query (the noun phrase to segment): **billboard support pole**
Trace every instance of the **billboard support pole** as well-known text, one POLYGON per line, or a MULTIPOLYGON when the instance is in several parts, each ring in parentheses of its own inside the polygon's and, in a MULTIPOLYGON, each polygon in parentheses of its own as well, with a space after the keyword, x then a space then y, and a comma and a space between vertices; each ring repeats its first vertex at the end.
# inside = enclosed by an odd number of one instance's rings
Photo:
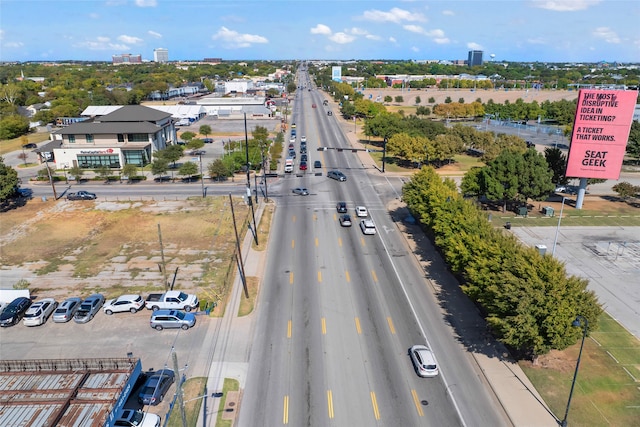
POLYGON ((584 197, 586 193, 587 182, 588 178, 580 178, 578 193, 576 201, 576 209, 578 210, 582 209, 583 201, 584 201, 584 197))

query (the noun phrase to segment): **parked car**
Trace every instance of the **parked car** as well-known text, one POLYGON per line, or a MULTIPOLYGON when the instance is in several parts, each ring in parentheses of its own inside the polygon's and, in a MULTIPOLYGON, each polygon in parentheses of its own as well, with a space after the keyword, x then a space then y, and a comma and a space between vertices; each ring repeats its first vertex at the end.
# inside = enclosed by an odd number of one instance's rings
POLYGON ((202 139, 204 143, 212 143, 215 141, 211 138, 204 138, 202 139))
POLYGON ((338 213, 346 213, 347 211, 347 206, 346 202, 342 201, 341 201, 336 204, 336 209, 338 213))
POLYGON ((347 178, 345 174, 338 170, 332 170, 327 173, 327 177, 343 182, 347 180, 347 178))
POLYGON ((31 304, 31 299, 24 297, 19 297, 10 302, 4 309, 0 315, 0 327, 7 327, 12 326, 18 323, 23 317, 31 304))
POLYGON ((434 377, 438 375, 438 367, 432 351, 427 347, 423 345, 414 345, 409 350, 409 354, 417 374, 422 377, 434 377))
POLYGON ((351 227, 352 223, 351 218, 349 214, 344 214, 339 217, 339 219, 340 225, 344 227, 351 227))
POLYGON ((315 161, 314 162, 314 168, 322 168, 322 164, 321 161, 317 160, 315 161))
POLYGON ((120 296, 105 303, 103 310, 105 314, 110 315, 117 312, 127 312, 135 313, 143 308, 144 308, 145 302, 143 298, 139 295, 129 295, 120 296))
POLYGON ((124 409, 120 417, 116 420, 114 425, 117 427, 160 427, 161 420, 159 416, 148 412, 146 413, 140 410, 128 409, 124 409))
POLYGON ((304 196, 309 195, 309 193, 307 189, 302 187, 298 187, 293 189, 292 192, 297 195, 301 195, 304 196))
POLYGON ((186 330, 192 327, 196 324, 196 316, 192 313, 187 313, 176 310, 156 310, 152 315, 150 321, 150 326, 155 329, 160 331, 166 328, 179 328, 186 330))
POLYGON ((54 311, 52 319, 54 323, 65 323, 71 320, 82 303, 82 299, 78 297, 72 297, 67 299, 58 305, 57 309, 54 311))
POLYGON ((15 191, 17 192, 15 193, 17 197, 27 198, 31 198, 33 194, 33 192, 31 189, 27 188, 23 188, 17 187, 15 191))
POLYGON ((79 308, 76 312, 73 319, 77 323, 86 323, 90 321, 100 309, 104 303, 105 299, 102 294, 93 294, 84 300, 81 304, 79 308))
POLYGON ((163 369, 152 373, 148 378, 138 394, 138 400, 140 404, 147 405, 158 405, 163 399, 165 395, 175 380, 175 375, 173 371, 168 369, 163 369))
POLYGON ((33 149, 37 148, 37 144, 33 143, 28 143, 23 145, 23 148, 28 149, 33 149))
POLYGON ((366 207, 364 206, 356 206, 356 215, 359 217, 366 217, 368 216, 368 212, 366 207))
POLYGON ((372 220, 368 219, 365 219, 360 222, 360 227, 364 235, 372 235, 376 234, 376 230, 375 225, 372 220))
POLYGON ((39 326, 45 323, 52 314, 59 304, 52 298, 45 298, 32 304, 26 312, 22 322, 26 326, 39 326))
POLYGON ((93 200, 97 198, 96 194, 90 192, 84 191, 80 191, 76 192, 68 193, 66 197, 67 200, 93 200))
POLYGON ((192 150, 190 154, 191 155, 198 156, 206 154, 206 150, 192 150))

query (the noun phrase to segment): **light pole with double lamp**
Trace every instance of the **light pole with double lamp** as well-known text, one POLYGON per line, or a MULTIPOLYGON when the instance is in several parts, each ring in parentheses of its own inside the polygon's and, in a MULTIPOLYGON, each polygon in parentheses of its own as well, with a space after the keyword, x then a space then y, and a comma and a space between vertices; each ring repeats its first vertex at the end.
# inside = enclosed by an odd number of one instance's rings
POLYGON ((581 344, 577 360, 573 378, 571 386, 568 400, 563 420, 558 424, 562 427, 567 427, 567 419, 569 411, 573 393, 576 381, 582 354, 584 343, 588 330, 588 322, 586 318, 578 314, 573 322, 572 321, 572 326, 577 327, 583 327, 583 332, 581 344))

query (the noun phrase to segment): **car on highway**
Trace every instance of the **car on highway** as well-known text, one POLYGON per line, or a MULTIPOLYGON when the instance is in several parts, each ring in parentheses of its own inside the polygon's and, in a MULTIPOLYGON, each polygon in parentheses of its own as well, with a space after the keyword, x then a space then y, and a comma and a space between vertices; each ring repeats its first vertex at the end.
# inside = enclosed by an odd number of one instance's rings
POLYGON ((304 136, 301 136, 301 143, 306 143, 307 141, 307 140, 306 136, 302 135, 304 136))
POLYGON ((294 145, 292 144, 296 142, 296 140, 295 136, 291 136, 290 141, 290 145, 294 145))
POLYGON ((32 304, 26 312, 23 318, 23 324, 26 326, 39 326, 45 323, 57 307, 58 303, 52 298, 45 298, 32 304))
POLYGON ((150 374, 146 380, 138 395, 138 403, 145 405, 150 405, 154 406, 162 402, 167 392, 175 380, 175 372, 169 369, 161 369, 163 370, 156 371, 150 374))
POLYGON ((77 191, 79 192, 74 192, 67 194, 66 199, 69 200, 93 200, 97 198, 96 194, 86 191, 77 191))
POLYGON ((295 188, 291 191, 296 195, 300 195, 304 196, 309 195, 307 188, 301 187, 297 187, 299 188, 295 188))
POLYGON ((341 226, 346 227, 351 227, 352 224, 351 217, 349 214, 342 214, 344 215, 340 215, 339 220, 341 226))
POLYGON ((363 234, 368 235, 372 235, 376 234, 376 229, 375 225, 371 219, 365 219, 360 222, 360 227, 362 231, 363 234))
POLYGON ((306 161, 301 161, 299 165, 299 169, 302 171, 307 170, 308 166, 306 161))
POLYGON ((338 170, 332 170, 327 173, 327 177, 343 182, 347 180, 347 178, 345 174, 338 170))
POLYGON ((82 299, 78 297, 71 297, 60 303, 54 312, 52 317, 53 323, 65 323, 71 320, 78 309, 82 303, 82 299))
POLYGON ((146 413, 140 410, 128 409, 124 409, 119 417, 115 422, 115 427, 160 427, 161 421, 159 416, 155 414, 147 412, 146 413))
POLYGON ((342 201, 341 201, 336 204, 336 209, 338 213, 347 213, 347 206, 346 202, 342 201))
POLYGON ((104 295, 100 294, 93 294, 85 299, 80 306, 74 315, 73 319, 75 323, 80 323, 80 324, 89 322, 101 308, 105 301, 104 295))
POLYGON ((313 105, 312 103, 312 108, 316 108, 317 107, 315 103, 313 105))
POLYGON ((364 206, 356 206, 356 209, 355 207, 357 217, 366 217, 368 216, 368 212, 366 207, 364 206))
POLYGON ((295 159, 296 157, 296 151, 294 149, 290 149, 288 153, 288 157, 295 159))
POLYGON ((306 154, 301 154, 301 156, 300 161, 303 162, 307 162, 308 160, 308 155, 306 154))
POLYGON ((322 164, 321 161, 317 160, 315 161, 314 162, 314 168, 322 168, 322 164))
POLYGON ((186 330, 192 327, 196 324, 196 318, 194 313, 188 313, 176 310, 163 310, 154 311, 150 320, 150 325, 152 328, 160 331, 166 328, 179 328, 186 330))
POLYGON ((19 297, 10 302, 2 311, 0 314, 0 327, 7 327, 12 326, 18 323, 23 317, 25 313, 31 305, 31 300, 26 297, 19 297))
POLYGON ((108 301, 104 304, 103 309, 104 313, 108 315, 119 312, 128 312, 135 313, 145 307, 145 300, 139 295, 127 294, 108 301))
POLYGON ((414 345, 409 350, 409 354, 415 370, 418 375, 422 377, 435 377, 439 374, 438 366, 432 351, 427 346, 421 345, 414 345))
POLYGON ((327 111, 327 115, 330 116, 332 116, 332 111, 327 111))

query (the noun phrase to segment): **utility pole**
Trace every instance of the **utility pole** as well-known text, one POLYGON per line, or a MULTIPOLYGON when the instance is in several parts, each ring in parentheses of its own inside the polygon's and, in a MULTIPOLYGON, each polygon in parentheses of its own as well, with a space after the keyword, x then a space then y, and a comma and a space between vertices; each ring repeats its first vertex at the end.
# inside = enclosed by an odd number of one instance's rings
POLYGON ((180 374, 180 372, 178 364, 177 355, 174 348, 172 348, 172 356, 173 366, 175 374, 176 380, 176 398, 181 414, 182 427, 187 427, 187 423, 182 386, 183 386, 183 374, 180 374))
POLYGON ((232 215, 232 219, 235 233, 237 250, 237 258, 241 276, 241 278, 244 290, 245 296, 248 300, 249 297, 244 268, 241 251, 241 247, 238 233, 233 204, 231 193, 229 193, 229 198, 231 209, 232 215))
POLYGON ((48 174, 49 179, 51 184, 54 196, 54 200, 55 198, 57 201, 57 194, 54 182, 48 162, 48 158, 45 157, 45 161, 46 167, 48 174))
POLYGON ((166 268, 166 264, 164 254, 163 244, 162 242, 161 227, 159 223, 158 224, 158 232, 159 240, 161 255, 161 271, 163 275, 164 285, 165 289, 165 293, 168 289, 168 280, 166 268))

